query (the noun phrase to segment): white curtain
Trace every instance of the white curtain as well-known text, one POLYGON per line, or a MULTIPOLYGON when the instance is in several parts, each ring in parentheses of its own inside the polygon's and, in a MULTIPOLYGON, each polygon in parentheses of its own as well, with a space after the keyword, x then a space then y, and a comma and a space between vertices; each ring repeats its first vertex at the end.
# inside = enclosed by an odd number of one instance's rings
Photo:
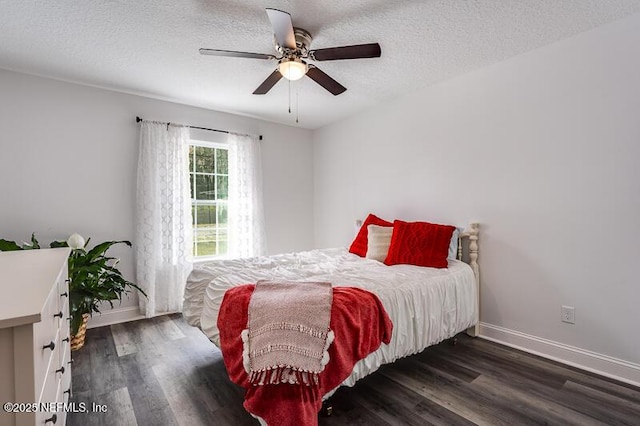
POLYGON ((229 237, 228 246, 229 256, 234 258, 260 256, 266 254, 266 241, 263 210, 262 173, 260 143, 255 136, 230 133, 228 139, 229 194, 228 215, 229 237))
POLYGON ((164 313, 181 311, 185 283, 192 266, 192 222, 191 215, 188 153, 189 149, 189 128, 164 123, 142 122, 140 132, 137 185, 136 228, 136 239, 135 243, 137 284, 146 292, 148 298, 140 295, 140 310, 147 318, 164 313))

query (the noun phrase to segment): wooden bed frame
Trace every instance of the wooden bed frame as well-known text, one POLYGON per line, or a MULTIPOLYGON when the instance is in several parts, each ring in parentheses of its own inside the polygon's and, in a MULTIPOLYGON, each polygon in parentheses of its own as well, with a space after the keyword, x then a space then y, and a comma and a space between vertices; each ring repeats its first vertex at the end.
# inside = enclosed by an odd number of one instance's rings
POLYGON ((479 324, 480 302, 480 275, 478 262, 479 248, 478 242, 479 230, 479 223, 475 222, 470 223, 469 227, 459 235, 458 248, 458 259, 463 261, 463 239, 468 239, 468 263, 472 269, 476 280, 477 312, 476 325, 467 329, 466 332, 469 336, 476 337, 479 335, 479 324))

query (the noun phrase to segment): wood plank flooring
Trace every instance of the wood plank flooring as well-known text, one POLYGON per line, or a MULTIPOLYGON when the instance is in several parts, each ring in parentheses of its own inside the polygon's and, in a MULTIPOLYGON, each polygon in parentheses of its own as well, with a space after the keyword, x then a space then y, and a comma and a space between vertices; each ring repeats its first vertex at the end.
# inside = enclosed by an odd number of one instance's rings
MULTIPOLYGON (((640 389, 483 340, 460 335, 456 346, 445 342, 380 369, 351 388, 340 388, 332 398, 334 415, 319 419, 320 426, 354 425, 640 425, 640 389)), ((73 353, 73 402, 107 404, 107 413, 69 413, 67 425, 73 426, 114 425, 118 426, 175 425, 185 426, 208 425, 258 425, 257 421, 242 409, 243 390, 229 381, 219 350, 197 329, 189 326, 178 314, 88 330, 85 348, 73 353)))

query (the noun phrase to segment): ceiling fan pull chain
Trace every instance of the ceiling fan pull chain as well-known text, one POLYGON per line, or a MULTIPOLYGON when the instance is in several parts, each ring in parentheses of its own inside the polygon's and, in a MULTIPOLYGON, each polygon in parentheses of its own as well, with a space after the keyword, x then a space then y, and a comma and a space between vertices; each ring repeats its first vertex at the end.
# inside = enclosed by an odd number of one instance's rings
POLYGON ((296 88, 296 123, 299 123, 299 98, 298 96, 299 92, 298 88, 296 88))
POLYGON ((291 80, 288 80, 288 97, 289 101, 288 110, 289 114, 291 114, 291 80))

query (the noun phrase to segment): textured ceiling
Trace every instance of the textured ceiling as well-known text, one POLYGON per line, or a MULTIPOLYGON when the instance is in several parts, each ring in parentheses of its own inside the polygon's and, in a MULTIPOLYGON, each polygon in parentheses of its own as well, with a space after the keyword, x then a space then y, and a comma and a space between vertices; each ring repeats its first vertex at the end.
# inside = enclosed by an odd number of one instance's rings
POLYGON ((82 0, 0 0, 0 68, 29 73, 159 98, 196 106, 257 117, 272 121, 295 125, 296 92, 301 127, 316 128, 343 118, 388 99, 463 73, 503 60, 635 13, 640 13, 640 0, 441 0, 437 1, 385 0, 272 1, 232 0, 82 0), (312 49, 378 41, 382 49, 382 58, 317 63, 320 68, 349 89, 335 98, 307 77, 290 85, 295 114, 288 114, 289 86, 284 78, 265 96, 256 96, 251 93, 275 68, 275 63, 261 60, 200 56, 197 50, 202 47, 273 54, 273 33, 264 7, 272 7, 290 12, 295 26, 307 29, 314 37, 312 49))

